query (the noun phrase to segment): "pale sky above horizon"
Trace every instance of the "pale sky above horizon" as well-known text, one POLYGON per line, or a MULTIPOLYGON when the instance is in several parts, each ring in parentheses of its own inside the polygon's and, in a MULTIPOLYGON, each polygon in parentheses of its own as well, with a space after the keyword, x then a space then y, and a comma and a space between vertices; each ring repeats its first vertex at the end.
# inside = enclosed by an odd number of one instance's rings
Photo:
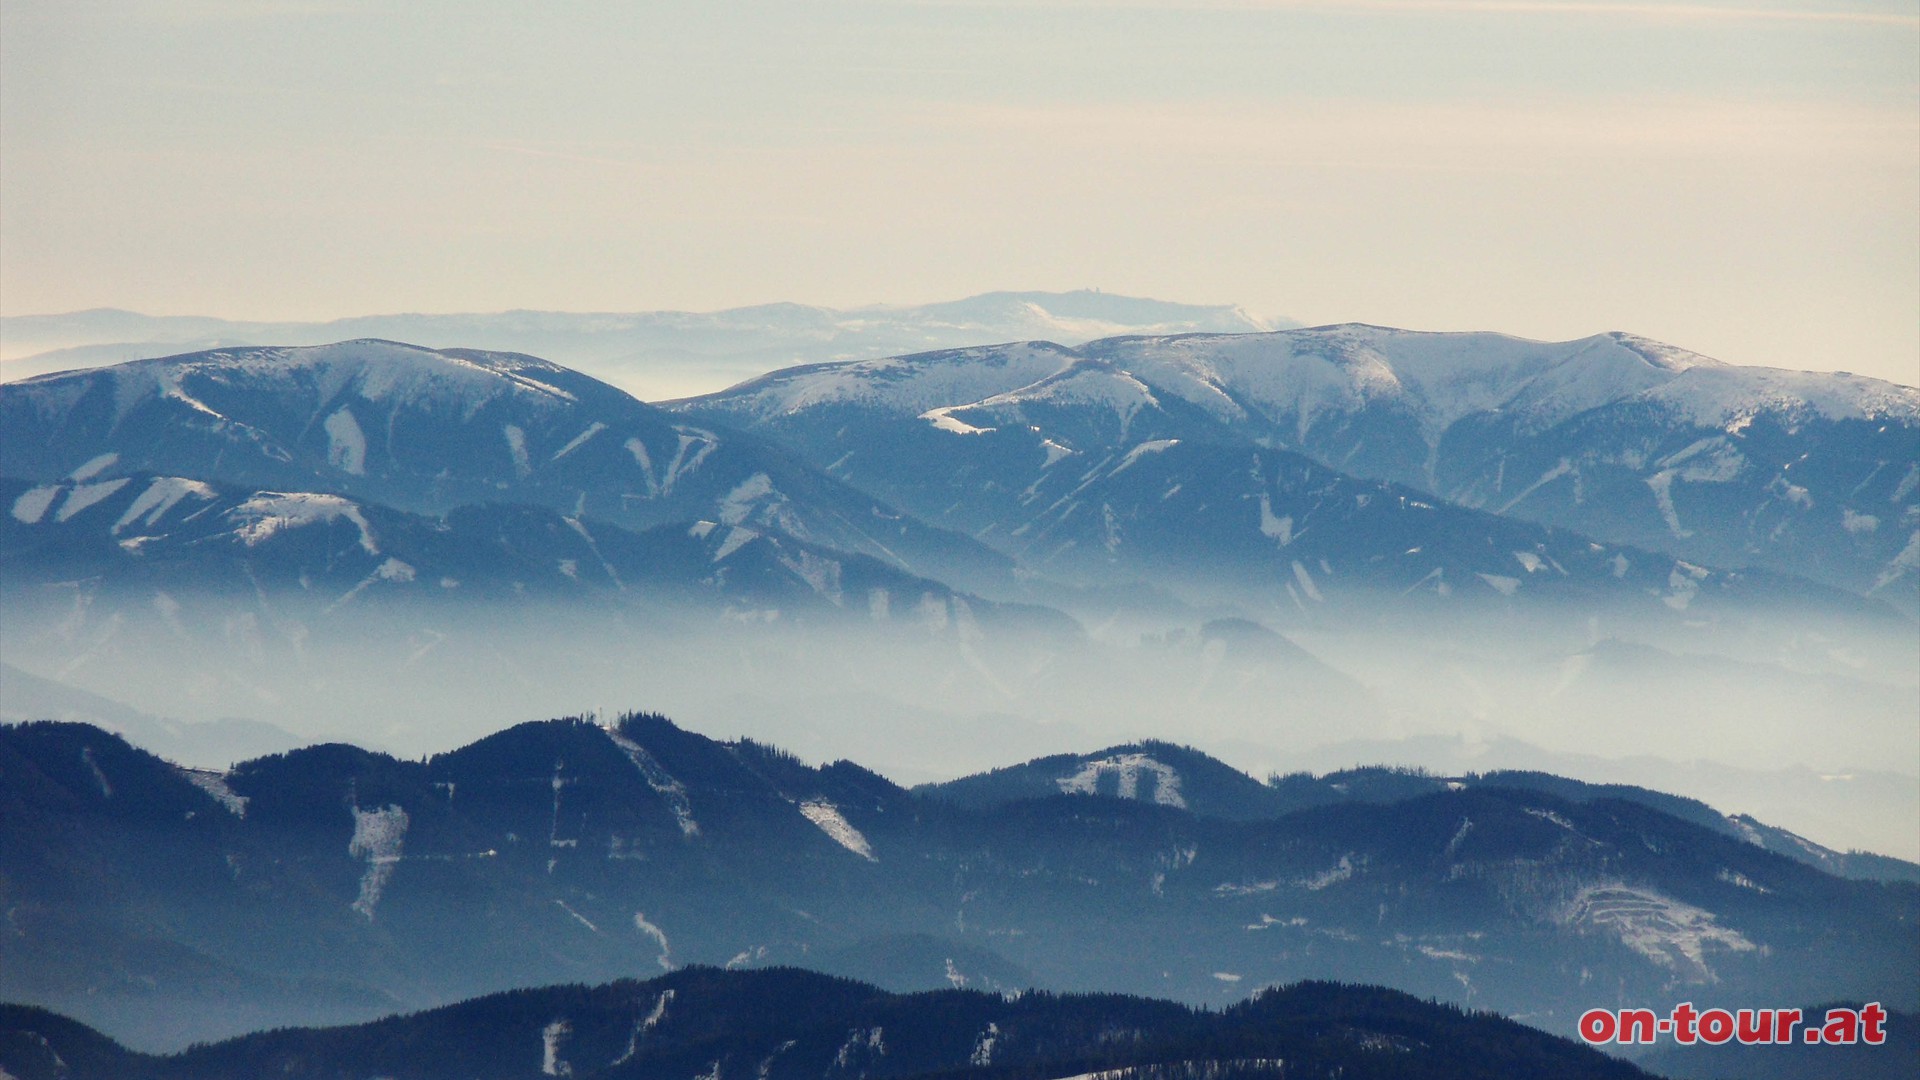
POLYGON ((782 300, 837 306, 920 303, 999 289, 1100 289, 1325 323, 1350 320, 1423 329, 1489 329, 1554 340, 1627 329, 1738 363, 1851 371, 1920 385, 1920 4, 1912 0, 1314 0, 716 3, 364 3, 347 0, 0 0, 0 312, 15 315, 104 307, 278 321, 408 311, 715 309, 782 300))

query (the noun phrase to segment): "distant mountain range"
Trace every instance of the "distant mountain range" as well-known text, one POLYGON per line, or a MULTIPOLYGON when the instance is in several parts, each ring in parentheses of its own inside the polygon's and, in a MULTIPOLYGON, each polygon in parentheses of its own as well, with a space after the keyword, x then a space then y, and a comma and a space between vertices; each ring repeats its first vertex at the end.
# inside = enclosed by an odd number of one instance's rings
POLYGON ((285 730, 260 721, 228 718, 208 721, 180 721, 154 715, 97 694, 91 694, 0 662, 0 722, 13 723, 47 720, 92 724, 125 737, 132 743, 175 763, 195 767, 224 769, 234 762, 297 748, 303 741, 285 730))
MULTIPOLYGON (((681 422, 600 382, 530 356, 431 350, 372 340, 309 348, 222 350, 31 380, 0 392, 0 474, 44 481, 12 499, 16 526, 61 523, 140 473, 166 478, 137 496, 143 522, 206 482, 260 492, 249 545, 283 525, 341 518, 334 496, 426 515, 492 502, 541 505, 575 522, 591 519, 637 529, 708 522, 725 538, 742 529, 879 558, 909 572, 1003 594, 1013 591, 1013 567, 1071 582, 1164 584, 1195 598, 1269 590, 1303 609, 1338 595, 1583 598, 1604 603, 1651 594, 1676 611, 1725 593, 1766 602, 1794 593, 1828 607, 1846 602, 1780 579, 1759 585, 1645 550, 1599 544, 1470 508, 1429 502, 1414 488, 1342 474, 1303 456, 1220 433, 1196 442, 1140 381, 1109 364, 1024 345, 1007 357, 948 354, 785 374, 680 408, 774 433, 814 459, 812 468, 757 437, 681 422), (1022 382, 1034 357, 1061 370, 978 405, 924 408, 934 392, 973 396, 983 378, 1022 382), (1012 408, 1024 422, 976 427, 955 417, 1012 408), (1116 413, 1113 392, 1130 386, 1156 403, 1147 421, 1132 402, 1116 413), (927 526, 894 505, 962 531, 927 526), (62 477, 73 491, 43 484, 62 477)), ((1920 392, 1883 386, 1833 409, 1913 420, 1920 392)), ((1392 417, 1364 420, 1405 435, 1420 411, 1395 398, 1392 417)), ((1870 595, 1904 580, 1903 555, 1888 556, 1870 595)), ((1785 551, 1767 561, 1808 570, 1785 551)), ((1904 480, 1893 493, 1920 512, 1904 480)))
POLYGON ((773 1080, 848 1077, 1101 1077, 1116 1080, 1247 1080, 1290 1077, 1498 1080, 1521 1076, 1600 1080, 1648 1075, 1599 1052, 1506 1020, 1372 988, 1312 983, 1271 990, 1218 1013, 1117 995, 990 994, 956 988, 901 997, 866 985, 790 969, 738 973, 698 967, 645 981, 518 991, 355 1027, 275 1031, 159 1057, 131 1053, 72 1021, 34 1009, 0 1005, 0 1066, 21 1080, 250 1080, 267 1075, 297 1080, 379 1075, 422 1080, 523 1080, 552 1076, 602 1078, 758 1076, 773 1080))
MULTIPOLYGON (((0 475, 68 479, 89 485, 82 499, 103 495, 114 479, 141 472, 284 492, 342 495, 432 515, 483 502, 530 504, 636 528, 704 520, 729 527, 764 528, 901 563, 936 560, 946 571, 1000 567, 1006 561, 966 538, 928 528, 817 472, 760 439, 691 426, 602 382, 533 357, 457 350, 441 352, 372 340, 313 348, 228 350, 134 363, 9 385, 0 394, 0 475)), ((15 508, 14 519, 30 525, 32 500, 15 508)), ((68 500, 51 512, 59 519, 82 505, 68 500)))
MULTIPOLYGON (((1390 482, 1451 503, 1713 566, 1762 568, 1815 580, 1920 612, 1920 390, 1856 376, 1733 366, 1625 333, 1550 344, 1492 334, 1433 334, 1345 324, 1264 334, 1120 337, 1068 348, 1041 343, 970 349, 776 372, 730 390, 667 405, 675 411, 776 437, 842 479, 923 517, 1014 551, 1030 540, 1048 554, 1058 518, 1079 507, 1086 526, 1052 543, 1085 546, 1104 516, 1122 544, 1130 526, 1149 530, 1138 505, 1106 497, 1102 479, 1174 443, 1293 451, 1351 477, 1390 482)), ((1284 548, 1340 521, 1360 494, 1258 458, 1235 489, 1187 493, 1184 476, 1168 477, 1165 498, 1207 498, 1246 535, 1284 548), (1295 501, 1301 489, 1321 496, 1311 517, 1295 501)), ((1533 586, 1535 564, 1497 573, 1533 586)), ((1213 468, 1215 485, 1234 474, 1213 468)))
POLYGON ((1072 344, 1118 334, 1265 331, 1295 323, 1255 317, 1236 307, 1180 304, 1085 290, 1072 292, 995 292, 955 301, 916 305, 834 309, 787 303, 708 312, 575 313, 530 311, 450 315, 394 314, 315 322, 250 322, 191 316, 156 317, 112 309, 0 318, 0 377, 13 380, 45 373, 207 349, 260 345, 317 345, 358 338, 397 339, 445 349, 461 347, 535 354, 585 371, 647 400, 701 392, 794 364, 866 358, 992 342, 1044 339, 1072 344))
POLYGON ((45 723, 0 728, 0 881, 7 882, 9 934, 0 937, 0 998, 67 1012, 137 1046, 166 1047, 288 1023, 342 1022, 518 986, 608 979, 691 964, 744 968, 819 965, 899 991, 931 988, 1109 990, 1223 1005, 1259 986, 1334 975, 1506 1013, 1561 1033, 1595 1001, 1657 1002, 1710 992, 1725 1000, 1877 1000, 1909 1010, 1920 998, 1912 957, 1920 908, 1919 868, 1889 860, 1848 866, 1791 837, 1661 794, 1528 774, 1439 778, 1378 769, 1260 783, 1192 751, 1157 743, 1123 746, 910 792, 849 761, 815 768, 760 743, 711 741, 652 716, 605 726, 577 720, 522 725, 453 752, 411 762, 339 745, 316 746, 210 773, 175 767, 91 726, 45 723), (1902 880, 1848 880, 1819 866, 1902 880))

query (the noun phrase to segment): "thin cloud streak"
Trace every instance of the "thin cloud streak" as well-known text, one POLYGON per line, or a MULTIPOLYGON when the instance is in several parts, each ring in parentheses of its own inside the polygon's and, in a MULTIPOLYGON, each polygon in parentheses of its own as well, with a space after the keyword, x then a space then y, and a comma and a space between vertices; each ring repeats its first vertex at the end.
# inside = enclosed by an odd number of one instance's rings
MULTIPOLYGON (((1825 11, 1756 7, 1737 7, 1707 4, 1615 3, 1586 0, 1340 0, 1052 0, 1041 5, 1055 8, 1220 11, 1340 11, 1488 15, 1500 14, 1629 18, 1645 21, 1686 22, 1715 21, 1808 22, 1920 28, 1920 15, 1851 10, 1825 11)), ((1008 8, 1037 6, 1008 0, 928 0, 923 6, 1008 8)))
POLYGON ((1225 101, 1194 105, 1126 104, 1033 106, 940 105, 920 108, 918 118, 926 127, 993 140, 1125 149, 1146 146, 1189 153, 1225 154, 1248 161, 1275 154, 1298 162, 1333 152, 1333 161, 1351 159, 1424 170, 1461 160, 1494 172, 1515 167, 1514 155, 1573 161, 1623 154, 1680 159, 1749 160, 1758 157, 1780 162, 1844 156, 1848 161, 1901 160, 1920 137, 1920 119, 1909 110, 1867 106, 1822 106, 1713 100, 1551 104, 1502 102, 1390 103, 1334 99, 1285 105, 1225 101), (1490 150, 1504 153, 1498 163, 1483 157, 1490 150))
POLYGON ((585 164, 610 165, 624 168, 657 169, 661 167, 656 163, 550 150, 508 142, 493 141, 473 144, 484 150, 585 164))

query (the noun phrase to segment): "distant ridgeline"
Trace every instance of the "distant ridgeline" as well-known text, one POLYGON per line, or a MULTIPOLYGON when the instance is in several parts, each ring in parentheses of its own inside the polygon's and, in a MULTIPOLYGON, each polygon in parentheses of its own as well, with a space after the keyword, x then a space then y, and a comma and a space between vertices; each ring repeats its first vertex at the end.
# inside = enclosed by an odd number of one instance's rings
POLYGON ((16 356, 6 360, 0 371, 13 378, 212 348, 252 345, 317 345, 349 339, 375 338, 533 354, 572 366, 647 399, 710 389, 794 364, 885 356, 981 343, 1044 338, 1069 344, 1121 334, 1262 331, 1297 323, 1254 317, 1236 306, 1179 304, 1084 290, 1072 292, 1000 292, 923 305, 833 309, 781 302, 707 313, 675 312, 582 313, 524 310, 485 314, 406 314, 349 318, 320 323, 258 323, 189 316, 155 317, 108 309, 58 315, 0 317, 0 331, 16 356))
POLYGON ((0 1006, 0 1065, 19 1080, 332 1080, 337 1077, 387 1076, 418 1080, 520 1080, 564 1075, 586 1080, 659 1077, 868 1078, 968 1077, 983 1080, 1094 1076, 1118 1080, 1282 1080, 1314 1076, 1352 1080, 1510 1080, 1517 1077, 1619 1080, 1649 1075, 1591 1049, 1502 1018, 1422 1001, 1391 990, 1314 982, 1276 989, 1217 1012, 1120 995, 993 994, 955 989, 901 996, 852 981, 784 968, 744 973, 695 967, 647 981, 513 991, 426 1012, 345 1028, 273 1031, 160 1057, 132 1053, 73 1021, 28 1007, 0 1006))
MULTIPOLYGON (((1262 986, 1336 977, 1505 1013, 1565 1034, 1586 1008, 1877 1000, 1898 1011, 1920 1004, 1920 888, 1909 863, 1858 863, 1673 796, 1526 773, 1445 779, 1383 769, 1258 781, 1190 749, 1150 742, 1055 758, 911 792, 849 761, 816 768, 757 742, 714 742, 653 715, 607 725, 576 719, 524 724, 455 751, 412 762, 337 744, 252 760, 224 773, 181 769, 85 724, 36 723, 0 727, 0 880, 7 884, 7 933, 0 936, 0 999, 45 1006, 153 1050, 280 1025, 348 1022, 521 986, 603 981, 697 964, 746 970, 787 964, 865 980, 895 992, 929 989, 1107 991, 1226 1006, 1262 986), (1828 870, 1910 880, 1851 880, 1828 870)), ((1225 1058, 1270 1056, 1222 1034, 1225 1058)), ((775 986, 703 975, 699 986, 775 986)), ((968 1009, 1007 1006, 996 997, 959 997, 968 1009)), ((1467 1023, 1455 1014, 1425 1012, 1423 1023, 1467 1023)), ((847 1040, 845 1018, 819 1021, 847 1040)), ((633 989, 598 992, 633 1005, 633 989)))

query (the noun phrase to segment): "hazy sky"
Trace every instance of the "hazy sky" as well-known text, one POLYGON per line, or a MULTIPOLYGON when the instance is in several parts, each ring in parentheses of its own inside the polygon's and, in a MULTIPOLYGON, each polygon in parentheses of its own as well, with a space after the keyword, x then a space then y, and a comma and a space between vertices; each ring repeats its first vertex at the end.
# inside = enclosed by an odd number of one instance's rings
POLYGON ((1737 362, 1846 369, 1920 384, 1920 4, 1912 0, 1386 0, 1000 3, 352 2, 277 0, 0 0, 0 309, 11 315, 114 305, 152 313, 283 319, 404 311, 709 309, 783 299, 840 306, 944 300, 991 289, 1098 288, 1174 300, 1239 303, 1260 314, 1441 329, 1489 328, 1552 339, 1627 328, 1737 362))

